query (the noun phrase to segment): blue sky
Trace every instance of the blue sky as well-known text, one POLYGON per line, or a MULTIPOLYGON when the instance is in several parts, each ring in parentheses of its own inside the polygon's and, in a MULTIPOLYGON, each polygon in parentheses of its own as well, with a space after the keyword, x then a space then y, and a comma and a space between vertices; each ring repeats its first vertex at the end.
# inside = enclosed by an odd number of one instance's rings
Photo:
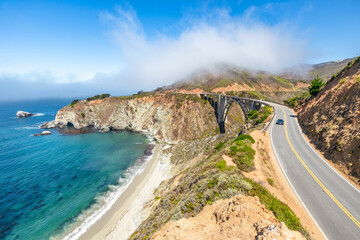
POLYGON ((259 68, 275 72, 287 67, 304 63, 314 63, 347 58, 360 55, 360 48, 358 42, 360 38, 360 2, 356 1, 217 1, 140 1, 86 0, 76 1, 60 0, 56 1, 8 0, 0 0, 0 99, 35 97, 91 95, 100 91, 109 91, 113 94, 127 94, 140 89, 148 90, 179 80, 197 70, 212 66, 216 61, 220 61, 252 69, 259 68), (238 57, 230 56, 233 51, 238 57), (53 88, 62 89, 54 92, 53 88), (31 90, 32 94, 24 93, 31 90))

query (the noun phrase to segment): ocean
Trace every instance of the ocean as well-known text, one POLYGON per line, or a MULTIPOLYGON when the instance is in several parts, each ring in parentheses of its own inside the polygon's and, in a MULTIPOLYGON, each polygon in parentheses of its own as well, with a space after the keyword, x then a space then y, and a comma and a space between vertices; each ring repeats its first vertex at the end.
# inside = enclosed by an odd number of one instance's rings
POLYGON ((144 156, 144 151, 153 145, 147 136, 141 134, 122 131, 123 132, 99 133, 90 129, 81 135, 71 129, 65 131, 51 129, 51 135, 43 136, 32 136, 43 131, 37 127, 46 121, 53 120, 58 110, 72 101, 68 99, 57 99, 20 102, 0 102, 0 239, 47 239, 70 238, 76 236, 82 232, 105 212, 131 181, 134 176, 143 169, 147 160, 151 156, 144 156), (15 114, 19 110, 27 111, 38 115, 22 119, 16 118, 15 114))

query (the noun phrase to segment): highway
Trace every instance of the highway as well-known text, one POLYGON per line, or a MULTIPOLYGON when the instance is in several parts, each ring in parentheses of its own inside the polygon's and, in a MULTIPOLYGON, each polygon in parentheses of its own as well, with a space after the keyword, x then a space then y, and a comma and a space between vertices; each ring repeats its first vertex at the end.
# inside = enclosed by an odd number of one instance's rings
POLYGON ((322 232, 325 238, 337 240, 354 239, 360 240, 360 191, 347 181, 330 166, 325 160, 321 158, 307 142, 302 134, 296 118, 290 109, 281 105, 266 102, 274 107, 276 113, 275 118, 272 122, 270 131, 272 146, 276 157, 289 183, 302 203, 322 232), (285 121, 285 125, 277 125, 276 120, 280 118, 285 121))

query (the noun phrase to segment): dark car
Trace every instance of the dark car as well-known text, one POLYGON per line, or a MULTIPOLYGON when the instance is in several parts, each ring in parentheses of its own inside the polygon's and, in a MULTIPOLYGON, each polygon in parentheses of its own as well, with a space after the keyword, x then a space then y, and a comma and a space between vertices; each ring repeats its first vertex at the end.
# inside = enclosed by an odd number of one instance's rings
POLYGON ((284 125, 284 120, 282 119, 278 119, 276 122, 276 124, 280 125, 284 125))

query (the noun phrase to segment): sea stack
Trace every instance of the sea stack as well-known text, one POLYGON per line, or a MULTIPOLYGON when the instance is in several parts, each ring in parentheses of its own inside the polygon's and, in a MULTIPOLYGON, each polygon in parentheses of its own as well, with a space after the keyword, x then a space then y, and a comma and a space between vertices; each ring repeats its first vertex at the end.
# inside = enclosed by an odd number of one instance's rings
POLYGON ((23 118, 32 116, 35 114, 28 112, 22 111, 18 111, 16 114, 17 117, 19 118, 23 118))
POLYGON ((43 131, 43 132, 39 134, 35 134, 34 136, 40 136, 45 135, 49 135, 52 133, 49 131, 43 131))

